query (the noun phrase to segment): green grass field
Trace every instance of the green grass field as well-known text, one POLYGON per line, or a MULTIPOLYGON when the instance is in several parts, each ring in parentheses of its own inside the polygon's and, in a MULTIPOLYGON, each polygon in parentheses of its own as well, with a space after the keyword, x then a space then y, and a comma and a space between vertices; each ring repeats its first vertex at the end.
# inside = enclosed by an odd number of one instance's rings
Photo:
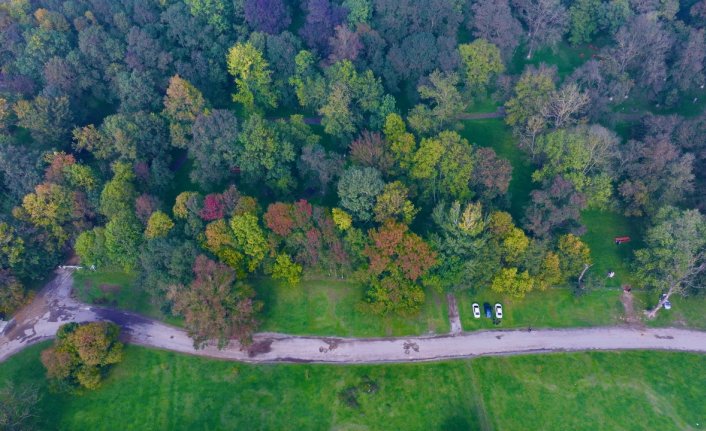
POLYGON ((445 333, 449 331, 446 299, 432 291, 427 291, 427 299, 423 308, 418 315, 407 317, 382 317, 374 316, 359 309, 363 296, 363 286, 357 283, 326 279, 328 280, 304 280, 299 287, 291 288, 270 280, 261 280, 256 286, 256 291, 265 304, 260 330, 297 334, 373 337, 378 336, 392 336, 415 335, 431 333, 445 333))
POLYGON ((297 430, 551 430, 633 430, 652 429, 671 430, 700 429, 706 421, 706 386, 698 383, 706 371, 706 356, 682 353, 655 352, 587 353, 502 357, 437 363, 363 366, 297 365, 252 365, 212 360, 131 346, 126 347, 124 362, 112 369, 99 391, 75 394, 49 393, 38 353, 49 344, 45 343, 28 349, 0 365, 0 382, 33 383, 44 393, 37 414, 37 429, 68 430, 297 430), (340 396, 349 388, 358 405, 354 407, 340 396), (377 389, 372 394, 361 390, 363 382, 373 382, 377 389))
POLYGON ((464 292, 457 294, 457 302, 464 332, 482 329, 525 328, 578 327, 612 325, 620 322, 620 318, 624 314, 618 291, 604 289, 592 291, 579 297, 575 296, 569 288, 554 288, 543 291, 532 292, 522 299, 517 299, 496 294, 488 289, 481 289, 476 292, 464 292), (483 315, 483 303, 487 302, 493 305, 497 302, 503 303, 503 318, 500 326, 493 325, 491 320, 483 316, 479 319, 475 319, 472 314, 472 302, 478 302, 483 315))
POLYGON ((631 276, 631 269, 629 263, 633 256, 634 251, 642 245, 641 237, 640 220, 628 218, 616 212, 590 210, 582 212, 581 221, 588 231, 582 237, 590 249, 594 266, 589 269, 591 273, 605 281, 605 285, 609 287, 620 287, 624 284, 635 284, 636 280, 631 276), (614 238, 619 236, 631 236, 631 242, 615 245, 614 238), (615 271, 615 277, 611 279, 605 277, 609 271, 615 271))

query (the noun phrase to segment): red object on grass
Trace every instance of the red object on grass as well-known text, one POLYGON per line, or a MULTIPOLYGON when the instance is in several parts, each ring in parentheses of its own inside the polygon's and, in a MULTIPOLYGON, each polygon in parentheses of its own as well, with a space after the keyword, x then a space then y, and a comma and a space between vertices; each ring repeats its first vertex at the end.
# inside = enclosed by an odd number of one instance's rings
POLYGON ((620 237, 615 237, 615 239, 614 240, 616 244, 620 244, 625 243, 630 241, 632 239, 628 236, 624 236, 620 237))

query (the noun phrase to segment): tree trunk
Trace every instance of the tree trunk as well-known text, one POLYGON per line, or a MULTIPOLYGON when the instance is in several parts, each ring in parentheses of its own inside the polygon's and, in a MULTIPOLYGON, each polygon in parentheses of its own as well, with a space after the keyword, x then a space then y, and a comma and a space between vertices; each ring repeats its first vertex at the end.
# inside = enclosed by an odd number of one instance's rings
POLYGON ((663 308, 665 302, 669 301, 670 296, 674 293, 674 288, 672 285, 664 297, 659 300, 657 305, 651 310, 645 311, 646 316, 650 319, 654 319, 659 311, 659 310, 663 308))
POLYGON ((584 268, 581 273, 578 279, 578 288, 581 289, 582 285, 581 287, 582 280, 587 270, 594 265, 584 264, 584 268))

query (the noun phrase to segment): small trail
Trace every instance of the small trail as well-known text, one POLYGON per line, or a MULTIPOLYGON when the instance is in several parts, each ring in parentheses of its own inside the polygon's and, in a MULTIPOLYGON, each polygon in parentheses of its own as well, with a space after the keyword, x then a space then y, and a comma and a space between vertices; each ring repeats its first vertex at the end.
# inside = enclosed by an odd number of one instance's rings
POLYGON ((30 345, 53 337, 61 325, 68 322, 113 321, 123 328, 124 339, 128 342, 148 347, 169 350, 187 354, 254 363, 323 363, 356 364, 433 361, 482 356, 594 350, 617 350, 638 349, 684 351, 706 353, 706 332, 673 328, 639 328, 627 326, 565 329, 508 330, 479 331, 452 335, 387 338, 348 338, 301 336, 271 333, 255 334, 252 347, 244 350, 235 342, 221 350, 212 344, 196 351, 185 330, 129 312, 80 303, 71 297, 73 278, 67 270, 59 270, 56 277, 38 294, 33 303, 17 314, 14 324, 0 336, 0 362, 30 345))
POLYGON ((450 335, 456 335, 462 333, 462 326, 459 314, 456 298, 454 294, 448 293, 446 295, 448 306, 448 314, 450 325, 450 335))

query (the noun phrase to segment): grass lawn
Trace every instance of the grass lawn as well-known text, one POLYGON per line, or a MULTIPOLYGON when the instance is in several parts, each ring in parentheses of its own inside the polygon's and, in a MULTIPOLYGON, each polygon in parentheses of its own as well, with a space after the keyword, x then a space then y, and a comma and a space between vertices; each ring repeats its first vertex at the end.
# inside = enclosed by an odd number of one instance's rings
POLYGON ((137 287, 134 274, 128 274, 120 270, 112 269, 103 269, 98 271, 81 270, 74 273, 74 292, 81 301, 91 304, 109 306, 132 311, 172 324, 181 325, 181 319, 166 315, 150 301, 150 295, 137 287))
POLYGON ((594 265, 589 270, 592 274, 603 279, 608 287, 619 287, 623 284, 634 284, 635 280, 631 276, 629 265, 635 250, 641 246, 640 220, 625 217, 621 214, 613 212, 592 210, 582 212, 581 221, 588 231, 582 237, 589 247, 594 265), (614 238, 619 236, 631 236, 631 242, 618 245, 614 243, 614 238), (615 277, 611 279, 604 276, 610 271, 615 271, 615 277))
POLYGON ((577 298, 569 288, 555 288, 544 291, 533 292, 521 299, 516 299, 497 294, 487 289, 482 289, 475 293, 471 292, 464 292, 457 294, 457 299, 463 330, 468 331, 483 329, 526 328, 530 326, 534 328, 553 327, 580 327, 610 325, 619 323, 623 312, 619 291, 603 289, 591 291, 577 298), (497 302, 502 303, 504 316, 500 326, 493 325, 491 320, 482 316, 479 320, 473 317, 471 304, 478 301, 483 314, 483 303, 487 302, 493 305, 497 302))
POLYGON ((672 430, 699 429, 706 421, 706 386, 698 383, 706 371, 706 356, 683 353, 661 352, 582 353, 483 358, 439 363, 356 366, 308 365, 249 365, 201 358, 132 346, 126 348, 124 362, 113 368, 99 390, 72 395, 48 392, 38 353, 49 344, 45 343, 26 350, 0 365, 0 382, 35 383, 44 394, 37 413, 37 429, 70 430, 218 430, 231 429, 254 430, 470 430, 483 429, 506 430, 631 430, 653 429, 672 430), (339 395, 348 388, 360 388, 365 381, 374 383, 377 391, 350 390, 359 405, 354 408, 339 395))
MULTIPOLYGON (((673 307, 669 310, 660 310, 657 316, 654 320, 646 321, 648 326, 662 327, 667 326, 696 328, 702 330, 706 330, 706 296, 702 294, 697 296, 684 297, 678 296, 673 296, 669 299, 673 307)), ((659 295, 656 292, 652 293, 643 292, 641 296, 641 309, 651 308, 656 304, 659 295)))
POLYGON ((363 286, 352 282, 333 280, 305 280, 299 287, 291 288, 271 280, 263 279, 256 284, 257 295, 265 302, 261 330, 296 334, 369 337, 415 335, 430 333, 447 333, 449 329, 446 300, 443 296, 427 290, 427 299, 423 308, 418 315, 405 318, 401 317, 376 317, 358 309, 363 297, 363 286))
POLYGON ((562 354, 477 359, 473 364, 486 409, 489 413, 490 429, 501 430, 660 430, 702 429, 706 424, 706 385, 699 383, 706 372, 706 355, 643 351, 639 352, 562 354))
POLYGON ((480 146, 493 148, 498 156, 509 161, 513 167, 512 178, 509 188, 508 195, 510 202, 510 211, 516 222, 522 219, 524 206, 529 202, 529 194, 535 186, 531 179, 532 167, 526 154, 517 147, 517 139, 513 136, 509 127, 505 124, 503 119, 484 119, 463 121, 464 127, 461 133, 463 137, 480 146))
POLYGON ((590 59, 592 55, 598 52, 597 48, 592 48, 587 45, 582 45, 575 47, 570 45, 565 41, 561 41, 555 49, 546 48, 536 51, 531 59, 526 59, 527 49, 523 46, 519 47, 508 67, 508 72, 512 74, 521 74, 526 65, 538 65, 542 63, 556 66, 559 77, 563 78, 572 73, 578 67, 590 59))

